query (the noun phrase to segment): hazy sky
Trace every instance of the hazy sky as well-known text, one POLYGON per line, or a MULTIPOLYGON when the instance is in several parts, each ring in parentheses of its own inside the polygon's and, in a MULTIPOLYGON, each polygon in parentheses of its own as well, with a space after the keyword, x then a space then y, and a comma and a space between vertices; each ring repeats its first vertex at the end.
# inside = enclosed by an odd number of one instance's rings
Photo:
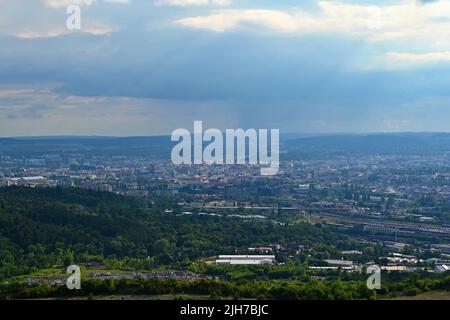
POLYGON ((141 135, 166 134, 179 127, 192 127, 194 120, 203 120, 206 127, 231 127, 279 128, 286 132, 450 131, 450 0, 432 1, 405 0, 395 1, 345 0, 339 1, 243 0, 0 0, 0 136, 35 135, 141 135), (82 24, 81 31, 71 31, 66 28, 68 4, 80 4, 82 24))

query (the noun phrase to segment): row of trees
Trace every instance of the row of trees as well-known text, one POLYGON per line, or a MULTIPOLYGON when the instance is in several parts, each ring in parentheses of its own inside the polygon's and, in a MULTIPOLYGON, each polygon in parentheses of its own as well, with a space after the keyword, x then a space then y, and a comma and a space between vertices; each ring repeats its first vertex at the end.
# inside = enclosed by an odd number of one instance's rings
POLYGON ((246 281, 235 282, 229 281, 201 280, 195 281, 155 280, 87 280, 82 283, 81 290, 71 291, 63 286, 37 286, 14 283, 0 285, 0 299, 23 299, 53 297, 85 297, 103 295, 161 295, 165 294, 180 295, 204 295, 209 296, 213 299, 226 298, 243 298, 297 300, 337 300, 389 298, 406 295, 412 296, 421 293, 435 290, 450 291, 450 276, 433 279, 415 274, 402 281, 393 283, 384 283, 381 290, 369 290, 364 281, 325 281, 311 280, 307 282, 292 280, 246 281))

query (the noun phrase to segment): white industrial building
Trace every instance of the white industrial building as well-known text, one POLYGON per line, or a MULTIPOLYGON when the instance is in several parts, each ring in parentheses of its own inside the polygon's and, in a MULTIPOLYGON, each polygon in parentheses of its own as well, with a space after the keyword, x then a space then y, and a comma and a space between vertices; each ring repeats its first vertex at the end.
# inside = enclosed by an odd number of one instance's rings
POLYGON ((6 178, 2 179, 2 181, 1 185, 8 186, 34 186, 46 183, 47 181, 45 177, 41 176, 31 176, 27 177, 11 178, 6 178))
POLYGON ((272 264, 276 263, 274 255, 219 255, 216 261, 217 264, 243 265, 253 265, 268 264, 272 264))
POLYGON ((436 264, 434 270, 439 273, 447 272, 450 271, 450 264, 436 264))

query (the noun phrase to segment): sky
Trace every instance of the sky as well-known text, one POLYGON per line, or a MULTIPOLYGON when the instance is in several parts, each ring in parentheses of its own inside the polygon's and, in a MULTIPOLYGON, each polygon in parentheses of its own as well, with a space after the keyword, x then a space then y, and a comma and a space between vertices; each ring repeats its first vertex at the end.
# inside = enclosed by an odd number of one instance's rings
POLYGON ((101 135, 128 136, 169 134, 178 127, 192 129, 194 120, 201 120, 207 128, 277 128, 284 132, 332 133, 349 132, 450 131, 450 0, 360 0, 323 1, 264 0, 0 0, 0 136, 73 135, 101 135), (70 30, 66 27, 67 9, 73 3, 81 8, 81 30, 70 30))

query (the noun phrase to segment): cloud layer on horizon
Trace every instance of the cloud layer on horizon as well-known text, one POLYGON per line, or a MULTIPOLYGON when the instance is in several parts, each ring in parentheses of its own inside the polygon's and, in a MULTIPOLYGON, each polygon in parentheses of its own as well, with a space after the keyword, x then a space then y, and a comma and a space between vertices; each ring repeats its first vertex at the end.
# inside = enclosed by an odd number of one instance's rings
POLYGON ((450 131, 450 123, 444 120, 450 115, 450 17, 450 1, 445 0, 429 3, 414 1, 366 1, 358 5, 348 1, 306 1, 301 5, 293 1, 249 1, 167 0, 81 0, 83 27, 78 33, 65 29, 65 2, 52 0, 12 2, 0 0, 0 135, 79 134, 110 134, 127 135, 166 134, 180 126, 189 126, 196 117, 217 126, 229 125, 245 127, 277 127, 289 132, 382 131, 419 131, 435 130, 450 131), (64 127, 57 128, 65 120, 64 127))

